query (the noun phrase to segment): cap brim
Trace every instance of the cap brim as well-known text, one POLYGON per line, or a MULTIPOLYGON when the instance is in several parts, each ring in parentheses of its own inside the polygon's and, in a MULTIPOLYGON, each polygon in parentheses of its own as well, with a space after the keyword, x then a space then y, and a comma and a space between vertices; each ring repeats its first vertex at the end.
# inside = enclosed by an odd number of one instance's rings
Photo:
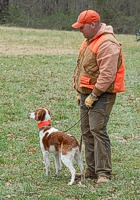
POLYGON ((76 29, 77 28, 79 28, 83 26, 85 24, 77 22, 72 25, 72 27, 76 29))

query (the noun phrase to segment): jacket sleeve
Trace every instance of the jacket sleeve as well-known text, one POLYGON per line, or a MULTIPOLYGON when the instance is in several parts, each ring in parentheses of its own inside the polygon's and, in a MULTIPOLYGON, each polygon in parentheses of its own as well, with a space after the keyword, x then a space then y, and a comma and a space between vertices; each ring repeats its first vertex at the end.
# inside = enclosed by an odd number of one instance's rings
POLYGON ((99 96, 108 89, 108 88, 115 79, 117 70, 118 63, 118 59, 120 54, 120 46, 116 44, 111 41, 106 41, 100 46, 97 52, 97 66, 98 64, 100 74, 99 75, 97 79, 97 81, 95 85, 95 88, 93 89, 93 93, 98 96, 99 96))

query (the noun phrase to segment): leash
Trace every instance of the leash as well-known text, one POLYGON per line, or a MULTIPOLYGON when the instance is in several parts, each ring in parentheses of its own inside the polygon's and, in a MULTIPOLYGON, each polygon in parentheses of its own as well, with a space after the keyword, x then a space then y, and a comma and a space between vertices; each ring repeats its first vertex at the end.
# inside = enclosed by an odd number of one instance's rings
POLYGON ((80 153, 82 149, 82 142, 83 138, 81 133, 80 144, 79 149, 80 153))
MULTIPOLYGON (((70 130, 83 119, 86 115, 88 113, 84 113, 86 114, 84 115, 74 124, 68 129, 63 132, 66 132, 70 130)), ((83 140, 82 135, 81 133, 80 143, 79 148, 80 153, 82 149, 82 138, 83 140)))
POLYGON ((70 130, 83 119, 86 115, 88 113, 84 113, 86 114, 84 115, 74 124, 69 128, 66 130, 62 132, 66 132, 70 130))

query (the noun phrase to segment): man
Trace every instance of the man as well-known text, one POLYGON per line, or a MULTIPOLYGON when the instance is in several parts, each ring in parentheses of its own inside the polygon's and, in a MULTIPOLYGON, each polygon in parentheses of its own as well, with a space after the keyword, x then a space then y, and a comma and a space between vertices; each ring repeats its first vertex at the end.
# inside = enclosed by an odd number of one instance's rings
POLYGON ((73 28, 78 29, 84 34, 85 39, 81 46, 76 68, 74 74, 74 87, 78 94, 78 102, 80 99, 81 129, 83 138, 85 145, 85 155, 87 167, 85 173, 85 178, 90 178, 96 180, 96 184, 108 182, 111 178, 112 167, 111 162, 111 155, 110 140, 106 130, 107 125, 112 108, 114 103, 115 103, 116 93, 120 92, 124 92, 125 88, 124 79, 124 60, 122 51, 121 46, 114 36, 113 29, 112 27, 100 22, 100 18, 99 14, 95 11, 91 10, 86 10, 81 13, 78 18, 77 22, 72 25, 73 28))

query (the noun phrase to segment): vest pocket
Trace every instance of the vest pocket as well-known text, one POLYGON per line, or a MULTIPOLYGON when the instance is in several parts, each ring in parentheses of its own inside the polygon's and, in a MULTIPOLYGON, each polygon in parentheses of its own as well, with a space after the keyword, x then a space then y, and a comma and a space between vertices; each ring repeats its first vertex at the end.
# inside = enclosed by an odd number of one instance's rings
POLYGON ((86 84, 90 84, 90 82, 91 78, 85 76, 81 76, 80 82, 86 84))
POLYGON ((94 87, 95 86, 91 84, 91 78, 85 76, 81 76, 80 81, 80 87, 85 87, 86 88, 93 89, 94 87))

